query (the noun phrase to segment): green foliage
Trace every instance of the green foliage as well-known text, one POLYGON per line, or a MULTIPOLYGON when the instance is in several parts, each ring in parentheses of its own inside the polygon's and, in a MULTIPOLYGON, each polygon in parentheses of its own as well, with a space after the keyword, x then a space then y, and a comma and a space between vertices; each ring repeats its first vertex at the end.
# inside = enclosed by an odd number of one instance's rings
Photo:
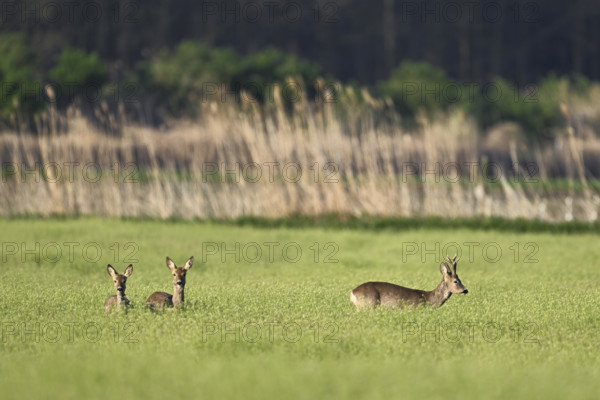
POLYGON ((274 48, 268 48, 243 59, 240 70, 236 76, 234 84, 239 88, 248 92, 256 98, 262 101, 271 99, 274 82, 283 86, 282 92, 284 100, 293 101, 297 100, 297 95, 301 93, 309 96, 315 93, 303 93, 307 87, 311 88, 321 73, 320 67, 309 61, 300 59, 292 54, 286 54, 274 48), (300 79, 299 82, 290 83, 286 82, 286 78, 300 79))
POLYGON ((34 55, 30 49, 23 34, 17 33, 7 33, 0 35, 0 115, 8 116, 17 111, 28 113, 36 111, 42 105, 42 89, 40 81, 36 79, 35 74, 37 66, 37 61, 34 55))
MULTIPOLYGON (((323 71, 314 63, 271 47, 246 56, 241 56, 228 48, 216 48, 194 41, 182 41, 174 51, 164 50, 148 61, 138 63, 135 71, 124 71, 129 74, 127 81, 152 115, 161 115, 165 109, 173 116, 195 115, 201 103, 209 101, 224 102, 238 101, 241 93, 246 92, 259 101, 265 103, 274 101, 274 84, 280 85, 283 102, 288 105, 298 100, 299 95, 312 100, 317 93, 315 83, 323 71)), ((552 137, 563 121, 558 105, 574 96, 585 97, 591 84, 587 78, 578 75, 568 78, 550 75, 535 85, 520 87, 500 78, 475 90, 452 81, 442 69, 425 62, 404 61, 394 70, 388 80, 376 86, 377 102, 384 96, 391 98, 405 121, 411 124, 421 111, 430 116, 454 105, 462 108, 476 118, 482 127, 487 128, 500 122, 513 121, 521 125, 529 141, 536 142, 552 137)), ((80 88, 97 87, 101 92, 108 91, 109 76, 107 67, 97 54, 67 47, 57 57, 55 67, 43 72, 24 35, 20 33, 9 33, 0 35, 0 117, 9 118, 29 119, 45 105, 44 83, 50 81, 60 87, 61 107, 74 99, 66 94, 80 95, 80 88)), ((349 83, 335 93, 341 113, 346 112, 341 105, 356 104, 357 108, 374 103, 364 99, 362 93, 368 93, 355 83, 349 83)), ((395 112, 391 118, 397 119, 395 112)))
POLYGON ((430 112, 446 108, 459 99, 458 87, 453 85, 443 69, 434 66, 426 62, 403 61, 392 73, 388 80, 379 84, 378 88, 380 93, 391 98, 402 113, 410 118, 414 118, 419 110, 430 112))
POLYGON ((470 108, 481 124, 485 127, 501 122, 511 121, 519 123, 523 128, 527 137, 532 141, 539 141, 550 135, 552 128, 556 127, 560 122, 559 106, 560 102, 565 100, 569 85, 567 80, 557 78, 551 75, 538 85, 529 85, 521 89, 501 78, 496 78, 492 84, 488 85, 476 96, 474 104, 470 108))
MULTIPOLYGON (((243 58, 230 49, 212 48, 205 44, 186 40, 180 44, 174 52, 164 51, 157 57, 149 62, 139 66, 140 82, 155 93, 168 104, 169 111, 176 114, 183 112, 194 113, 199 103, 209 101, 233 101, 243 90, 253 97, 261 101, 271 99, 274 83, 284 84, 288 77, 298 77, 304 82, 314 83, 321 70, 314 64, 271 48, 259 52, 243 58)), ((293 88, 292 96, 299 91, 293 88)))
POLYGON ((185 222, 103 220, 92 218, 75 220, 0 220, 0 231, 12 233, 3 245, 4 268, 0 269, 1 356, 10 362, 0 363, 0 387, 6 388, 2 398, 161 398, 172 375, 178 380, 168 391, 174 397, 229 398, 302 398, 379 399, 424 397, 449 399, 466 397, 502 399, 595 399, 600 389, 597 343, 600 287, 596 284, 597 236, 485 231, 457 228, 369 232, 339 229, 266 229, 185 222), (470 294, 452 297, 440 308, 366 310, 356 313, 349 299, 350 290, 366 280, 382 280, 430 290, 440 281, 439 254, 447 245, 461 247, 463 252, 457 271, 470 294), (193 254, 196 262, 187 274, 185 308, 153 314, 142 306, 151 291, 172 290, 171 277, 164 260, 167 254, 179 265, 193 254), (127 296, 136 307, 126 313, 105 314, 102 304, 115 291, 105 268, 108 262, 121 272, 133 258, 133 274, 127 281, 127 296), (286 261, 282 250, 285 243, 294 243, 304 251, 297 262, 286 261), (338 247, 331 264, 323 262, 333 249, 325 244, 334 242, 338 247), (248 262, 257 246, 265 250, 257 263, 248 262), (230 251, 213 253, 204 243, 230 251), (405 244, 418 246, 421 251, 409 252, 405 244), (264 244, 268 242, 273 250, 272 262, 264 244), (239 262, 231 251, 239 247, 239 262))
POLYGON ((574 94, 583 95, 590 86, 589 80, 581 76, 575 76, 571 79, 557 77, 551 74, 544 79, 537 85, 530 85, 519 87, 498 76, 488 84, 477 86, 459 84, 451 81, 443 70, 424 62, 405 61, 394 71, 388 80, 378 85, 379 94, 391 97, 401 113, 409 118, 414 118, 420 109, 430 114, 432 111, 443 110, 454 104, 474 115, 483 127, 488 127, 497 123, 511 121, 521 125, 530 141, 538 141, 551 137, 553 129, 560 125, 561 119, 559 108, 560 103, 566 101, 567 97, 574 94))
POLYGON ((239 58, 231 49, 215 49, 201 43, 190 41, 184 41, 172 52, 164 50, 154 59, 149 62, 140 66, 145 78, 143 82, 147 84, 149 89, 157 91, 157 95, 167 102, 169 111, 176 113, 182 111, 193 111, 199 102, 204 100, 204 96, 208 96, 216 93, 222 84, 228 84, 239 69, 239 58))
POLYGON ((95 52, 89 54, 82 50, 66 47, 60 54, 57 59, 55 67, 49 71, 48 77, 57 85, 67 87, 71 86, 79 89, 91 87, 100 89, 108 80, 108 70, 105 64, 95 52))

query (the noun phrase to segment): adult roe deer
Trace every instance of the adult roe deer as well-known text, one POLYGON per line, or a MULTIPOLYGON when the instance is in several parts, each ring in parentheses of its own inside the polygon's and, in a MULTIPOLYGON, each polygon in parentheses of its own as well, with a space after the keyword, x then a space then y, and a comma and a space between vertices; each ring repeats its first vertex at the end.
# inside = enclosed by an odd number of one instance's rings
POLYGON ((169 307, 178 306, 184 302, 184 291, 187 271, 192 267, 193 259, 192 255, 187 261, 183 267, 177 267, 169 257, 166 257, 166 264, 173 274, 173 295, 165 292, 155 292, 150 295, 146 301, 146 305, 158 309, 163 309, 165 305, 169 307))
POLYGON ((444 277, 442 281, 433 291, 427 291, 408 288, 385 282, 370 282, 364 283, 352 290, 350 296, 352 303, 356 306, 357 310, 363 307, 375 307, 380 304, 385 306, 400 307, 407 305, 416 306, 420 304, 429 304, 435 307, 441 306, 449 299, 452 294, 467 294, 468 290, 464 287, 456 273, 456 269, 458 260, 456 254, 452 260, 446 255, 447 264, 445 261, 440 264, 440 271, 444 277))
POLYGON ((125 297, 126 283, 128 277, 132 274, 133 268, 131 264, 126 268, 123 274, 119 274, 109 263, 106 268, 108 273, 112 278, 114 283, 114 287, 117 293, 118 294, 110 296, 105 300, 104 306, 107 311, 116 306, 119 309, 126 309, 130 306, 130 301, 125 297))

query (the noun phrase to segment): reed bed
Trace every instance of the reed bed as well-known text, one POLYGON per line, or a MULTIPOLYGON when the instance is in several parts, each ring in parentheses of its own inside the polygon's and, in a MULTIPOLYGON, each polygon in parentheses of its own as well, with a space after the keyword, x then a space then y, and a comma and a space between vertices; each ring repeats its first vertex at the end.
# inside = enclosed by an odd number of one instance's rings
POLYGON ((174 121, 162 128, 152 128, 124 122, 119 128, 120 134, 108 134, 74 111, 62 123, 66 132, 37 135, 6 133, 0 134, 0 160, 2 164, 2 179, 0 183, 0 216, 30 215, 50 216, 97 215, 101 216, 200 219, 230 219, 242 216, 282 217, 301 214, 311 216, 327 214, 414 217, 420 216, 532 218, 548 221, 597 221, 600 198, 595 177, 600 169, 600 142, 594 132, 584 135, 570 125, 549 144, 533 147, 500 128, 486 136, 481 133, 474 122, 459 111, 420 120, 419 127, 410 131, 402 128, 401 119, 389 104, 368 98, 361 104, 353 104, 350 95, 345 102, 295 102, 291 109, 276 96, 273 103, 264 105, 250 102, 203 104, 196 121, 174 121))

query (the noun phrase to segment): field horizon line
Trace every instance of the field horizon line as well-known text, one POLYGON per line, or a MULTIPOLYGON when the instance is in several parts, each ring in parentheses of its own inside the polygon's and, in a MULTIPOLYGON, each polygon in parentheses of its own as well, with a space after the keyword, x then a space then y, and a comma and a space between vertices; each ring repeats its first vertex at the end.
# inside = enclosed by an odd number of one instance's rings
MULTIPOLYGON (((219 218, 196 218, 170 217, 165 219, 148 217, 108 217, 109 220, 179 223, 209 223, 223 225, 271 229, 278 228, 293 228, 297 229, 312 228, 339 229, 382 231, 386 230, 397 231, 425 229, 455 229, 460 228, 487 231, 495 230, 505 232, 532 233, 564 233, 568 234, 585 233, 600 233, 600 222, 571 221, 551 222, 535 219, 491 217, 447 218, 434 216, 416 217, 381 216, 365 215, 357 216, 333 213, 319 215, 303 215, 297 214, 284 217, 244 216, 229 219, 219 218)), ((85 219, 106 218, 94 215, 55 215, 44 216, 32 214, 23 214, 0 217, 0 221, 23 220, 80 220, 85 219)))

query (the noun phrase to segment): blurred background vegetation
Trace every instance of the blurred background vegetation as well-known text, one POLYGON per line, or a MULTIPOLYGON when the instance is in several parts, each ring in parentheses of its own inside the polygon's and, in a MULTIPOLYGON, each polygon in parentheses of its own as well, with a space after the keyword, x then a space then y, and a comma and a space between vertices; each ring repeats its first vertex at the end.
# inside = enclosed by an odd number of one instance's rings
POLYGON ((287 1, 106 0, 63 3, 44 0, 2 2, 0 9, 0 159, 3 163, 1 189, 11 195, 0 199, 0 208, 4 214, 146 216, 161 218, 233 218, 245 216, 343 215, 534 218, 547 221, 597 221, 600 210, 600 31, 598 2, 543 0, 452 1, 425 0, 331 1, 327 0, 287 1), (68 164, 74 160, 90 162, 111 170, 116 165, 136 166, 129 176, 141 185, 81 181, 39 185, 22 174, 49 163, 68 164), (294 186, 278 175, 275 182, 233 185, 221 173, 232 166, 271 163, 298 165, 305 172, 294 186), (205 165, 220 165, 216 180, 207 186, 205 165), (446 175, 450 166, 459 165, 455 179, 446 175), (185 193, 186 205, 175 201, 173 195, 185 193))
MULTIPOLYGON (((61 113, 73 103, 92 119, 99 113, 93 108, 102 108, 105 113, 123 112, 129 120, 157 126, 169 117, 199 117, 202 103, 212 100, 252 99, 262 103, 272 99, 273 84, 286 85, 292 77, 308 100, 319 99, 318 77, 331 83, 328 87, 355 88, 357 102, 369 97, 392 101, 406 127, 413 126, 420 112, 428 115, 459 108, 475 118, 483 129, 504 121, 518 122, 527 138, 538 142, 552 136, 552 129, 562 124, 558 106, 570 96, 583 97, 600 75, 600 30, 597 23, 600 12, 600 3, 547 0, 540 2, 505 0, 475 3, 464 1, 449 3, 434 1, 330 1, 270 2, 163 0, 149 2, 109 0, 63 4, 38 0, 3 2, 0 30, 0 124, 6 129, 37 132, 35 116, 51 104, 61 113)), ((297 90, 292 87, 282 101, 293 104, 297 90)))

